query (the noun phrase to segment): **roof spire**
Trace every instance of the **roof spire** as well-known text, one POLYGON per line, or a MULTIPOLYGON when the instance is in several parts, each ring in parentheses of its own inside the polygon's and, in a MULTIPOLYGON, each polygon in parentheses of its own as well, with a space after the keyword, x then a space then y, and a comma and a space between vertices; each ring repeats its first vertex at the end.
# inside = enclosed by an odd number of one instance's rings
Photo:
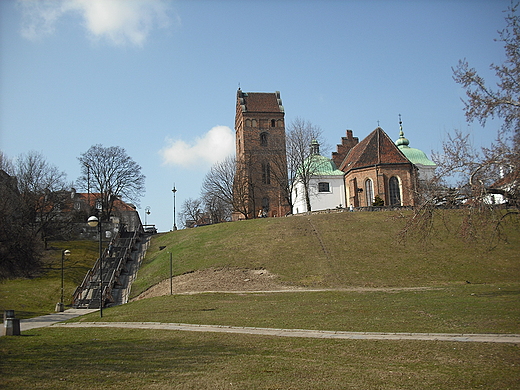
POLYGON ((310 147, 311 151, 311 155, 320 155, 319 148, 320 145, 316 139, 313 139, 311 142, 310 147))
POLYGON ((409 144, 409 140, 404 137, 404 133, 403 131, 401 114, 399 114, 399 127, 400 131, 399 134, 399 138, 396 142, 396 145, 399 146, 408 146, 409 144))

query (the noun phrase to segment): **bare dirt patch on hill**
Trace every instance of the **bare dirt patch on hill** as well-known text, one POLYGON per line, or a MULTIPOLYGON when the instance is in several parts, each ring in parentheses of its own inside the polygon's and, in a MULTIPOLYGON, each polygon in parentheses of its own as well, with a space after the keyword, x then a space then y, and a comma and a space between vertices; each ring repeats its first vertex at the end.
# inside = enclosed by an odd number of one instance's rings
POLYGON ((220 268, 210 268, 196 271, 173 277, 171 287, 169 278, 151 287, 132 300, 137 300, 165 295, 169 295, 170 291, 174 294, 194 294, 212 292, 228 293, 269 292, 325 291, 375 292, 380 291, 392 293, 402 291, 423 291, 427 290, 438 289, 434 287, 357 287, 354 286, 345 288, 314 288, 295 286, 281 281, 279 277, 265 269, 254 269, 227 267, 220 268))
POLYGON ((271 273, 265 269, 250 269, 240 268, 225 267, 221 268, 210 268, 196 271, 173 277, 171 287, 169 278, 153 286, 139 295, 134 300, 142 299, 170 294, 170 290, 175 294, 185 294, 207 292, 231 292, 272 291, 300 290, 300 288, 286 284, 279 280, 278 276, 271 273))

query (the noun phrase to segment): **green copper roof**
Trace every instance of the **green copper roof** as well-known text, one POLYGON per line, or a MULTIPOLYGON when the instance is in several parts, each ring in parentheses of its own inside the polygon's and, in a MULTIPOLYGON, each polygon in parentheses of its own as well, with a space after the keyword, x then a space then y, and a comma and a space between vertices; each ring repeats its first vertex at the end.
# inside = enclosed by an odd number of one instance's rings
POLYGON ((417 164, 425 166, 436 166, 436 164, 428 158, 424 152, 418 149, 409 147, 409 140, 404 137, 404 133, 401 126, 399 139, 395 143, 400 150, 413 164, 417 164))
POLYGON ((312 170, 314 175, 344 175, 344 172, 338 170, 334 162, 326 157, 316 154, 315 154, 310 157, 313 169, 312 170))

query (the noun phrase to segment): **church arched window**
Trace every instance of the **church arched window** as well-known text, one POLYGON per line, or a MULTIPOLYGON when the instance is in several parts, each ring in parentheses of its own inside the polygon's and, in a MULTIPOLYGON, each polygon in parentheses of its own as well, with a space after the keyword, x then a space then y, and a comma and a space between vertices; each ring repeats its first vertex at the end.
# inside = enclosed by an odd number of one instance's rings
POLYGON ((268 146, 268 134, 266 132, 262 132, 260 135, 260 142, 261 146, 265 146, 264 147, 268 146))
POLYGON ((401 205, 401 197, 400 184, 399 180, 396 176, 392 176, 389 181, 389 191, 390 205, 401 205))
POLYGON ((276 127, 276 123, 275 119, 272 119, 271 122, 271 127, 276 127))
POLYGON ((364 184, 365 184, 365 191, 366 203, 367 207, 370 206, 372 206, 374 200, 373 189, 373 183, 371 179, 367 179, 364 184))

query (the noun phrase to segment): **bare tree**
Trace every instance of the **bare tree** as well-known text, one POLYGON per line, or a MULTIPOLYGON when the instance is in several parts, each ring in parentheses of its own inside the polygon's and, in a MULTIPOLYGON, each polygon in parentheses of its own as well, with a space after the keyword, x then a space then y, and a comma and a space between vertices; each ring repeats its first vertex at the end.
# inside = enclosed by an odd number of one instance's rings
POLYGON ((145 177, 141 172, 141 167, 128 156, 124 148, 118 146, 106 147, 99 144, 90 147, 88 151, 84 153, 78 158, 81 168, 81 175, 76 182, 85 189, 99 193, 101 199, 104 219, 108 219, 112 215, 114 202, 119 196, 131 202, 138 206, 140 198, 144 193, 145 189, 144 185, 145 177))
POLYGON ((0 170, 2 170, 8 174, 10 174, 8 175, 14 174, 14 169, 12 161, 1 151, 0 152, 0 170))
POLYGON ((453 69, 455 81, 465 88, 468 99, 464 101, 466 118, 470 121, 477 120, 484 126, 489 118, 499 117, 504 121, 504 128, 514 131, 517 135, 520 131, 520 117, 519 112, 520 104, 520 18, 516 13, 519 4, 509 7, 507 17, 505 18, 507 26, 504 30, 500 31, 498 41, 504 44, 506 59, 502 65, 491 64, 490 69, 495 71, 498 81, 495 89, 488 87, 483 79, 474 68, 470 68, 466 60, 460 60, 458 66, 453 69))
POLYGON ((217 196, 208 193, 203 196, 203 204, 205 213, 207 214, 212 224, 230 221, 232 216, 232 207, 217 196))
POLYGON ((506 20, 507 27, 500 32, 498 41, 504 44, 506 59, 502 65, 491 64, 490 68, 495 71, 498 81, 495 88, 489 87, 475 69, 469 67, 467 60, 461 60, 457 67, 453 69, 454 80, 466 89, 467 100, 463 100, 465 114, 468 121, 478 120, 481 125, 485 126, 488 119, 497 118, 504 122, 497 136, 497 140, 487 148, 476 149, 471 144, 469 135, 456 130, 443 144, 443 151, 432 156, 438 167, 436 176, 431 184, 431 191, 426 197, 423 193, 423 202, 405 226, 402 232, 404 236, 413 232, 432 233, 434 216, 439 214, 438 206, 463 207, 463 218, 457 232, 465 239, 484 239, 492 245, 504 238, 504 226, 506 222, 518 219, 518 208, 520 204, 520 19, 516 13, 518 4, 509 8, 506 20), (494 195, 501 195, 509 209, 505 211, 498 209, 494 203, 494 195))
POLYGON ((517 13, 518 4, 510 6, 506 19, 506 28, 499 32, 499 38, 495 40, 503 43, 505 51, 505 61, 502 65, 491 64, 490 68, 494 71, 498 80, 495 88, 489 87, 474 68, 470 68, 468 63, 465 59, 460 61, 457 67, 453 69, 454 75, 454 80, 465 88, 467 97, 464 110, 468 121, 478 120, 481 125, 485 126, 488 119, 497 118, 503 121, 502 129, 497 136, 497 141, 472 158, 472 171, 469 178, 470 185, 479 187, 487 192, 500 194, 506 197, 510 203, 519 203, 520 169, 520 17, 517 13), (501 176, 508 176, 509 185, 498 188, 489 182, 489 177, 497 178, 501 176))
POLYGON ((251 179, 247 178, 237 177, 237 172, 242 172, 245 170, 237 169, 237 164, 245 164, 251 162, 237 162, 234 156, 230 156, 222 161, 214 164, 206 175, 203 181, 201 192, 204 202, 211 199, 214 204, 217 200, 230 207, 233 212, 239 213, 247 219, 249 210, 247 202, 248 196, 252 190, 251 179))
POLYGON ((307 208, 307 211, 311 211, 311 206, 309 188, 310 181, 315 172, 316 167, 311 158, 312 154, 310 146, 313 140, 320 142, 322 132, 320 128, 301 118, 297 118, 291 122, 287 130, 286 138, 287 146, 287 166, 288 176, 287 185, 288 201, 292 209, 294 202, 291 195, 294 185, 299 181, 302 185, 304 189, 307 208))
POLYGON ((187 198, 183 203, 179 215, 181 218, 182 223, 184 227, 190 227, 190 221, 192 221, 191 225, 197 224, 202 212, 202 203, 200 199, 187 198))
POLYGON ((48 162, 40 153, 34 152, 30 152, 17 158, 14 169, 17 180, 18 188, 21 193, 27 215, 27 220, 33 231, 33 235, 38 236, 46 243, 48 238, 59 235, 63 230, 67 228, 72 217, 72 213, 62 213, 62 211, 68 208, 70 197, 66 189, 67 185, 65 180, 66 174, 48 162))
POLYGON ((41 251, 42 247, 41 242, 33 233, 32 226, 27 219, 26 206, 17 187, 17 181, 15 177, 9 175, 2 169, 0 169, 0 279, 15 277, 27 277, 32 275, 39 271, 41 267, 41 251))

